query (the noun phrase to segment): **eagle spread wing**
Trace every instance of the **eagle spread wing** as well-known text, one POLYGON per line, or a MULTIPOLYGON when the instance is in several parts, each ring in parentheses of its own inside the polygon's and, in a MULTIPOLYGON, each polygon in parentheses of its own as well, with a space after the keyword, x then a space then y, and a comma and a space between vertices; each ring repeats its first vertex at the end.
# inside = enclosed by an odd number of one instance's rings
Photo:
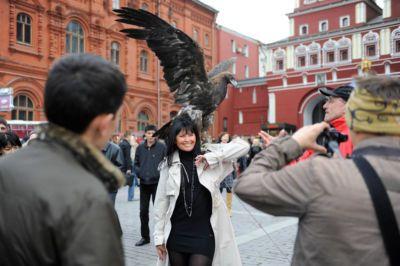
POLYGON ((174 95, 176 103, 184 106, 191 105, 195 109, 200 110, 206 113, 211 113, 216 109, 212 102, 213 98, 213 89, 204 67, 204 60, 202 50, 197 43, 182 31, 175 28, 157 16, 149 12, 140 9, 136 10, 130 8, 124 7, 120 9, 114 10, 120 18, 116 21, 141 27, 121 30, 128 36, 135 39, 146 40, 148 45, 159 59, 164 71, 164 77, 171 91, 174 95))

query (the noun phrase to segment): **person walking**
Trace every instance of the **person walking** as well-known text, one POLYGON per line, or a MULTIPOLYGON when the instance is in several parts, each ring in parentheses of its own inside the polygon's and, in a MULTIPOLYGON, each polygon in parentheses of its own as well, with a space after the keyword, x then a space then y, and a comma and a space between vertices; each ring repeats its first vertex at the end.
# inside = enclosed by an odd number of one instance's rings
MULTIPOLYGON (((233 198, 232 190, 234 179, 236 172, 235 173, 236 166, 234 161, 232 161, 233 169, 233 171, 226 176, 220 184, 220 192, 223 193, 223 189, 225 188, 226 192, 226 203, 229 215, 231 216, 232 214, 232 196, 233 198)), ((219 137, 218 139, 218 143, 225 144, 229 143, 231 140, 230 135, 226 132, 222 132, 219 137)))
POLYGON ((166 148, 164 144, 159 141, 153 136, 157 129, 155 125, 147 125, 145 128, 145 141, 138 146, 135 156, 135 162, 134 167, 140 181, 140 209, 141 231, 141 239, 134 245, 141 246, 150 243, 149 216, 150 197, 154 203, 160 174, 158 170, 158 166, 165 156, 166 148))
POLYGON ((136 150, 139 144, 138 143, 136 138, 132 133, 129 137, 129 144, 131 145, 130 154, 132 166, 132 170, 131 174, 133 178, 132 183, 128 188, 128 201, 133 201, 134 199, 135 191, 135 187, 139 187, 139 183, 138 181, 137 174, 134 167, 134 162, 135 158, 136 150))
POLYGON ((108 193, 124 183, 123 174, 102 155, 101 150, 115 129, 118 120, 120 107, 127 89, 124 76, 116 66, 98 56, 87 54, 72 54, 57 60, 49 72, 44 91, 44 111, 49 123, 43 127, 37 139, 24 148, 0 159, 0 264, 5 266, 40 265, 44 266, 57 265, 119 266, 124 264, 124 254, 121 238, 122 234, 117 217, 108 193))
MULTIPOLYGON (((111 140, 109 140, 103 148, 102 151, 103 155, 116 167, 121 170, 122 174, 123 172, 122 168, 124 160, 121 148, 111 140)), ((115 202, 118 191, 118 188, 114 188, 110 193, 110 197, 113 204, 113 206, 115 206, 115 202)))
POLYGON ((226 144, 213 145, 209 147, 210 152, 201 155, 201 146, 199 133, 197 127, 188 115, 182 115, 175 119, 170 129, 167 141, 167 157, 161 165, 160 170, 160 181, 158 186, 154 211, 155 217, 155 224, 154 239, 158 255, 158 265, 185 266, 231 265, 232 266, 241 265, 239 253, 230 219, 221 195, 218 189, 220 183, 232 170, 232 161, 248 152, 249 146, 246 142, 238 139, 226 144))

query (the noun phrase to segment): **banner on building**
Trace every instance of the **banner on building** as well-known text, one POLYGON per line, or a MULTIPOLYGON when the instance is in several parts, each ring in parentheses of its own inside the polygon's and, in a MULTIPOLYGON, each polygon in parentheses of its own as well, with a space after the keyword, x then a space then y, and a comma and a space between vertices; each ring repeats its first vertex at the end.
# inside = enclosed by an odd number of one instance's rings
POLYGON ((13 89, 11 88, 0 88, 0 111, 3 112, 9 112, 14 108, 13 103, 13 89))

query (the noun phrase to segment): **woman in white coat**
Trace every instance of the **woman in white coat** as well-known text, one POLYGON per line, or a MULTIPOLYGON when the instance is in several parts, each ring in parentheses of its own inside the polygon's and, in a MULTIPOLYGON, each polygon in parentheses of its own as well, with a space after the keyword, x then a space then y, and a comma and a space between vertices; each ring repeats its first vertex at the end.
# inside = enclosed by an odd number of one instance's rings
POLYGON ((160 178, 156 195, 155 206, 155 226, 154 239, 159 258, 158 265, 186 266, 229 265, 241 265, 241 262, 231 222, 219 189, 220 182, 232 171, 232 160, 247 154, 249 147, 248 143, 239 139, 234 140, 228 144, 210 146, 211 151, 201 155, 199 133, 196 126, 188 116, 182 116, 173 121, 167 140, 167 158, 160 166, 160 178))

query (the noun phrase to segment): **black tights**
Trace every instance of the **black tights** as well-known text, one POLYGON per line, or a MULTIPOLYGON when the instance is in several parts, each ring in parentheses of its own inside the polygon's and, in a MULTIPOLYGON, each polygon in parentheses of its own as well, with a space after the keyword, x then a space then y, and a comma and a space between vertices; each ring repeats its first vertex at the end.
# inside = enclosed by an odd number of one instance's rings
POLYGON ((200 254, 196 254, 184 253, 173 251, 169 251, 168 254, 171 266, 211 266, 212 264, 212 259, 204 255, 200 254))

